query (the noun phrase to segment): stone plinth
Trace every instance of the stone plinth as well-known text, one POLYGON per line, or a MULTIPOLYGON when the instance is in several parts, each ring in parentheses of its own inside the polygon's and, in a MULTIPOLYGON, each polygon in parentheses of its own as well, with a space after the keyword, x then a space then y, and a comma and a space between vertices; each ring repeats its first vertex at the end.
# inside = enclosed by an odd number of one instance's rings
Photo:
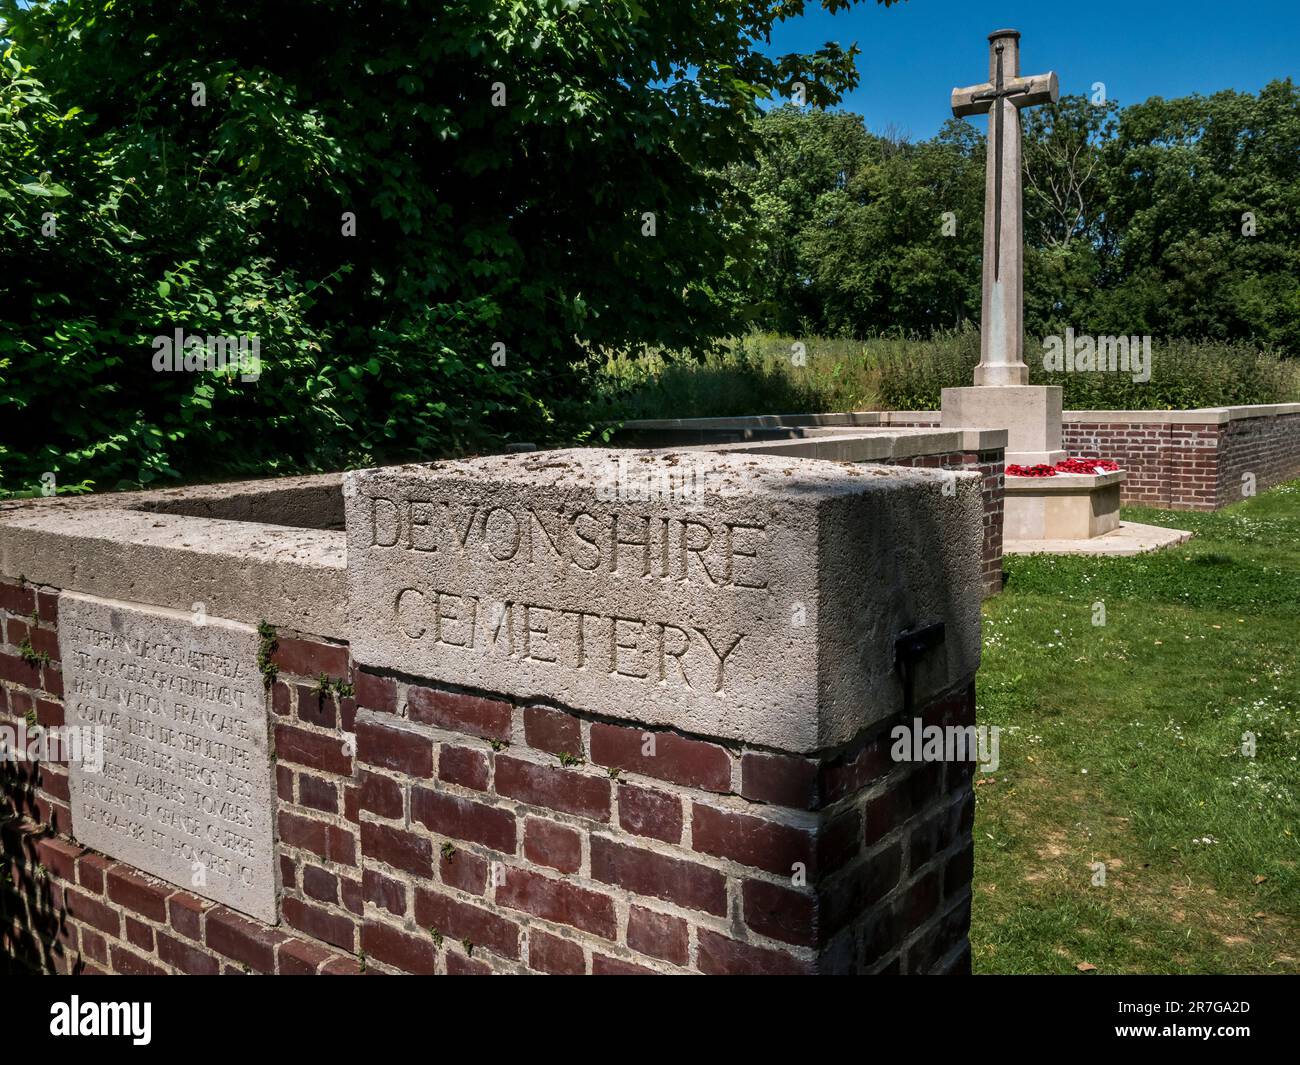
POLYGON ((1005 478, 1004 535, 1007 541, 1074 540, 1101 536, 1119 527, 1120 486, 1126 476, 1125 471, 1113 471, 1095 475, 1065 474, 1043 478, 1009 476, 1005 478))
POLYGON ((548 697, 585 711, 620 716, 802 752, 843 743, 902 704, 894 650, 899 634, 942 621, 946 637, 917 678, 917 701, 975 670, 978 661, 982 507, 979 476, 773 457, 576 450, 358 471, 345 478, 351 641, 354 656, 361 664, 521 697, 548 697))
POLYGON ((943 388, 941 421, 944 428, 1007 429, 1008 435, 1005 457, 1006 463, 1023 465, 1054 464, 1067 457, 1061 446, 1062 432, 1062 389, 1058 386, 1019 385, 999 387, 987 386, 943 388))

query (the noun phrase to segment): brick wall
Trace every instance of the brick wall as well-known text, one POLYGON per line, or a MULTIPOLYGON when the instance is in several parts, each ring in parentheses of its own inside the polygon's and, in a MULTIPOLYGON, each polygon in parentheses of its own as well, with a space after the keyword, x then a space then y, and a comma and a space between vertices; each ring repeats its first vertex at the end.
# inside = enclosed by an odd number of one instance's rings
MULTIPOLYGON (((0 835, 4 849, 0 896, 0 964, 22 971, 152 973, 660 973, 967 972, 974 799, 970 763, 894 763, 886 721, 841 748, 805 757, 440 687, 357 669, 341 643, 281 632, 273 659, 281 671, 269 694, 277 794, 276 843, 282 880, 281 923, 273 928, 81 847, 69 835, 68 776, 62 767, 0 761, 0 835), (320 697, 315 678, 322 674, 353 684, 354 695, 320 697)), ((63 722, 54 591, 0 582, 0 724, 63 722)), ((915 712, 931 724, 973 724, 974 683, 970 679, 915 712)))
POLYGON ((983 593, 986 598, 1000 593, 1003 583, 1003 533, 1005 485, 1004 480, 1004 451, 996 450, 975 452, 969 451, 937 455, 916 456, 888 461, 889 464, 928 468, 938 468, 979 472, 983 478, 982 498, 983 502, 983 593))
POLYGON ((1113 458, 1129 473, 1122 489, 1122 502, 1174 509, 1213 510, 1243 499, 1243 474, 1253 474, 1258 492, 1300 475, 1300 413, 1234 418, 1222 423, 1190 422, 1065 422, 1062 443, 1070 455, 1113 458))
MULTIPOLYGON (((1300 413, 1256 413, 1244 417, 1239 413, 1225 422, 1193 421, 1134 420, 1131 412, 1099 412, 1096 420, 1071 420, 1069 411, 1063 423, 1062 446, 1070 456, 1114 458, 1129 474, 1121 489, 1123 503, 1172 509, 1214 510, 1243 499, 1243 474, 1253 474, 1257 492, 1300 476, 1300 413)), ((890 412, 890 427, 937 428, 941 422, 937 412, 890 412)))

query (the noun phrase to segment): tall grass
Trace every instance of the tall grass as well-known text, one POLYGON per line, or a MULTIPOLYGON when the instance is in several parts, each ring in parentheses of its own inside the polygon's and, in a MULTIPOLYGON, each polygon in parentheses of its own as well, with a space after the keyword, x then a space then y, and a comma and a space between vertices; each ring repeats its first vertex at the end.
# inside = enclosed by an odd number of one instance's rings
MULTIPOLYGON (((857 410, 937 410, 943 387, 969 385, 979 356, 979 332, 969 328, 922 338, 881 337, 863 341, 816 337, 798 338, 758 334, 727 340, 703 355, 656 351, 610 355, 597 378, 598 393, 624 418, 696 417, 857 410)), ((1061 385, 1066 409, 1177 409, 1300 401, 1300 363, 1249 344, 1180 339, 1153 343, 1150 381, 1137 382, 1126 372, 1044 372, 1039 338, 1027 338, 1025 348, 1031 383, 1061 385)))

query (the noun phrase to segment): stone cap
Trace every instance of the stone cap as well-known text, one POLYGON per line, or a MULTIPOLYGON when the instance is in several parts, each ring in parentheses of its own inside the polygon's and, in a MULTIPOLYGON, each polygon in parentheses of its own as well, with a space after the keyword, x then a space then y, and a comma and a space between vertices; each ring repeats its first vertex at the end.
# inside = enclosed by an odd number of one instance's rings
POLYGON ((207 613, 252 625, 260 621, 322 635, 338 635, 343 629, 345 546, 343 532, 96 506, 33 506, 0 513, 0 570, 4 575, 95 596, 185 611, 200 602, 207 613))
POLYGON ((708 450, 720 453, 734 453, 779 455, 846 462, 876 462, 965 451, 1005 450, 1008 434, 1006 429, 894 429, 864 430, 850 432, 825 429, 812 430, 807 435, 789 440, 744 441, 726 444, 697 444, 681 450, 708 450))
POLYGON ((1281 403, 1209 408, 1145 410, 1068 410, 1063 412, 1063 420, 1067 422, 1087 422, 1135 424, 1223 424, 1242 419, 1300 414, 1300 403, 1281 403))
POLYGON ((550 700, 585 712, 790 751, 811 752, 846 743, 865 727, 902 709, 903 690, 894 647, 901 635, 942 622, 945 638, 916 664, 915 701, 970 679, 978 665, 982 537, 981 476, 975 474, 708 451, 577 449, 355 471, 343 481, 348 543, 349 635, 355 661, 368 667, 519 698, 550 700))

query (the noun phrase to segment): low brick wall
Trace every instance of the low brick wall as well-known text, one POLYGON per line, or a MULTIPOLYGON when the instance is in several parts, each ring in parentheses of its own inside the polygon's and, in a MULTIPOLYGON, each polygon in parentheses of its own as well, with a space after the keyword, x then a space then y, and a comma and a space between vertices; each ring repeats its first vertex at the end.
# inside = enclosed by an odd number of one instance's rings
MULTIPOLYGON (((343 642, 281 631, 271 660, 280 670, 269 694, 278 802, 276 841, 281 892, 280 926, 267 925, 80 846, 70 837, 68 774, 61 766, 0 760, 0 810, 5 876, 0 889, 0 964, 19 971, 106 973, 661 973, 968 972, 973 798, 970 763, 895 763, 890 757, 889 727, 918 715, 928 724, 974 724, 974 680, 967 678, 927 704, 871 727, 848 744, 808 757, 728 742, 360 670, 343 642), (355 695, 318 695, 321 674, 352 683, 355 695)), ((65 709, 58 653, 56 589, 0 581, 0 725, 62 725, 65 709)))
POLYGON ((953 452, 943 455, 929 455, 889 460, 891 464, 917 467, 975 471, 982 475, 983 527, 983 595, 987 597, 998 594, 1003 587, 1003 534, 1005 482, 1003 450, 953 452))
MULTIPOLYGON (((1215 510, 1241 500, 1251 491, 1261 491, 1300 476, 1300 403, 1177 411, 1065 411, 1063 416, 1062 447, 1072 456, 1114 458, 1129 474, 1121 489, 1123 503, 1179 510, 1215 510)), ((938 428, 939 412, 881 412, 879 424, 899 428, 938 428)))

